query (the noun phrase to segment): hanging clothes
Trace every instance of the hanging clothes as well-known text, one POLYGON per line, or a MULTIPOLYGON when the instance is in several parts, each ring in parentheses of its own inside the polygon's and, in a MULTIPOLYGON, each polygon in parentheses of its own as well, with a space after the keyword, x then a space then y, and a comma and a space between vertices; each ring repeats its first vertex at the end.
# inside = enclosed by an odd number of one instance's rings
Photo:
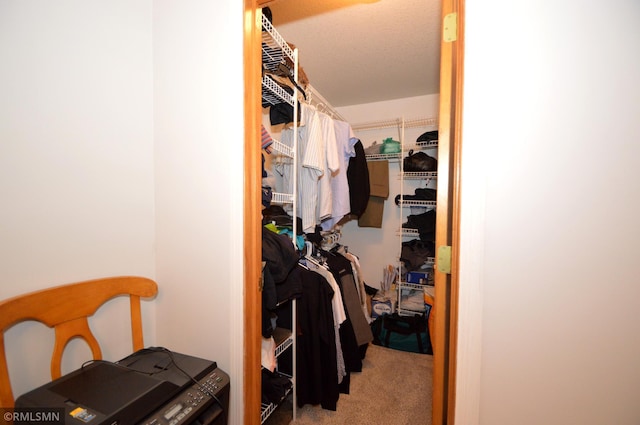
POLYGON ((359 260, 357 256, 347 251, 344 246, 339 245, 333 251, 342 255, 350 261, 352 266, 352 269, 358 293, 360 305, 366 320, 369 324, 373 321, 367 307, 367 297, 364 279, 359 260))
POLYGON ((333 195, 331 183, 332 176, 339 171, 340 164, 340 160, 338 152, 338 146, 335 133, 333 118, 326 114, 318 111, 318 115, 320 120, 322 136, 325 153, 325 160, 323 173, 319 180, 319 199, 317 217, 319 223, 331 217, 333 209, 333 195))
POLYGON ((339 392, 334 321, 332 309, 332 299, 334 295, 334 291, 320 274, 307 270, 303 270, 303 295, 296 304, 297 324, 297 344, 296 391, 298 408, 307 404, 316 405, 320 404, 323 409, 336 411, 339 392))
MULTIPOLYGON (((368 175, 370 192, 370 196, 368 200, 363 213, 359 216, 358 223, 358 227, 369 227, 382 228, 384 204, 389 195, 389 168, 387 160, 368 162, 368 175)), ((353 184, 356 185, 356 180, 354 177, 353 184)))
POLYGON ((296 266, 298 262, 298 255, 289 237, 275 233, 263 226, 262 231, 262 259, 264 263, 263 272, 262 311, 262 336, 266 338, 272 336, 273 328, 271 321, 271 314, 279 304, 286 300, 301 297, 302 287, 299 276, 296 272, 296 266))
POLYGON ((338 254, 333 253, 326 256, 326 260, 332 272, 341 283, 342 294, 345 305, 345 309, 353 327, 357 345, 360 346, 365 345, 373 341, 373 335, 370 327, 362 311, 360 300, 352 270, 351 262, 343 256, 338 254))
POLYGON ((334 120, 334 128, 338 150, 339 158, 339 167, 338 172, 331 176, 332 202, 332 209, 331 218, 323 221, 321 225, 323 230, 327 231, 334 227, 345 215, 349 214, 351 209, 349 187, 347 173, 349 159, 355 155, 354 146, 358 141, 350 125, 345 121, 334 120))
MULTIPOLYGON (((299 158, 297 170, 293 170, 292 163, 286 163, 280 164, 284 193, 293 193, 293 173, 297 172, 297 208, 296 215, 302 219, 302 226, 305 233, 313 232, 317 221, 316 215, 318 206, 318 180, 323 174, 325 158, 320 120, 316 110, 308 105, 302 104, 301 124, 298 129, 297 154, 299 158)), ((293 149, 293 130, 289 128, 283 130, 281 134, 281 142, 293 149)))
MULTIPOLYGON (((370 196, 377 196, 384 199, 388 198, 389 193, 388 180, 388 166, 384 168, 377 168, 374 173, 369 168, 362 143, 359 139, 354 146, 355 155, 350 158, 348 163, 347 176, 350 200, 350 214, 356 217, 360 217, 366 211, 370 196), (376 184, 380 181, 380 185, 376 184)), ((375 160, 372 164, 374 166, 375 160)))
POLYGON ((339 287, 333 276, 326 266, 316 264, 316 262, 306 261, 305 264, 310 270, 319 274, 324 278, 331 287, 334 292, 332 299, 332 306, 336 344, 337 378, 339 385, 347 374, 339 333, 339 329, 341 325, 347 318, 346 313, 344 309, 344 305, 339 287))

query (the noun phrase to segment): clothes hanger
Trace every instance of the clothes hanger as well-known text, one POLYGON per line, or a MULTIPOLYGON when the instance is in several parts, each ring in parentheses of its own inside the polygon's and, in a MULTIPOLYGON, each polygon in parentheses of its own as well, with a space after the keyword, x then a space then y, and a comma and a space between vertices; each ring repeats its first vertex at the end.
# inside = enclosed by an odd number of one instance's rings
POLYGON ((315 248, 312 242, 308 241, 305 241, 305 251, 304 260, 318 267, 327 269, 326 264, 325 266, 324 261, 315 248))

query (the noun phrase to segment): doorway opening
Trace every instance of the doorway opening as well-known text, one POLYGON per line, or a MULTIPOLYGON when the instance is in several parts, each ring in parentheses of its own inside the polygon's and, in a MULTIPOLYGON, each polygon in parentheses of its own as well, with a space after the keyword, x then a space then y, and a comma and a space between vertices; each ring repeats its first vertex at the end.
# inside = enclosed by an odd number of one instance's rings
MULTIPOLYGON (((433 399, 433 424, 453 424, 455 401, 457 302, 457 284, 458 196, 460 183, 458 179, 462 90, 463 0, 442 0, 441 20, 447 15, 450 22, 457 24, 454 38, 447 41, 441 40, 440 65, 439 137, 438 200, 438 225, 436 245, 444 256, 441 264, 437 264, 435 272, 436 302, 433 399), (444 264, 447 253, 450 253, 450 264, 444 264), (451 14, 455 14, 452 22, 451 14)), ((260 78, 260 27, 257 23, 260 16, 259 8, 278 2, 274 0, 245 0, 245 156, 245 262, 245 356, 244 363, 245 377, 244 424, 260 424, 260 318, 258 306, 260 302, 259 283, 261 278, 260 225, 260 150, 259 146, 261 115, 259 106, 261 97, 260 78)))

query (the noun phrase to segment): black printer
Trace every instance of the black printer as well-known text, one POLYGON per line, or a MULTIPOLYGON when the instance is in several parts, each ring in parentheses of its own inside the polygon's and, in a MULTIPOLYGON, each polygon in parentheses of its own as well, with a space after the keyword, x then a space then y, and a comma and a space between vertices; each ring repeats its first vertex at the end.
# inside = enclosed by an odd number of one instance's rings
POLYGON ((151 347, 140 350, 117 362, 97 361, 88 362, 79 369, 22 395, 16 399, 15 410, 56 409, 64 414, 59 423, 70 425, 139 425, 227 425, 229 401, 229 376, 217 367, 216 362, 174 352, 161 347, 151 347))

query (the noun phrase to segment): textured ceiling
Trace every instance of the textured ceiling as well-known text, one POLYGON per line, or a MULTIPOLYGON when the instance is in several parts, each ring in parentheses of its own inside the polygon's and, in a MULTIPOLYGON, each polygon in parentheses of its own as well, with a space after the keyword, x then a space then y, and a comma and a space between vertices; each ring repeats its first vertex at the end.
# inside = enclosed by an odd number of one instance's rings
POLYGON ((342 106, 439 93, 440 26, 441 0, 279 0, 270 4, 274 26, 287 41, 297 46, 299 50, 299 60, 312 85, 332 106, 342 106))

